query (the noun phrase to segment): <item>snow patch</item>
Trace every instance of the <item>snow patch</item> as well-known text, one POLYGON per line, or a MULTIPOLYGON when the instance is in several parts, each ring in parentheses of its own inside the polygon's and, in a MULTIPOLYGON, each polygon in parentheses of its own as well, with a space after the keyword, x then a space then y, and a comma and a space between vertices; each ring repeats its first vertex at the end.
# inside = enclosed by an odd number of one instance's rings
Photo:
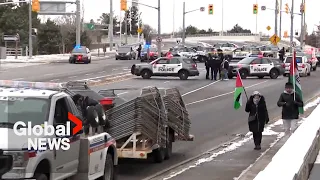
POLYGON ((304 106, 304 109, 305 111, 308 110, 308 109, 318 105, 320 102, 320 97, 317 97, 316 99, 304 106))

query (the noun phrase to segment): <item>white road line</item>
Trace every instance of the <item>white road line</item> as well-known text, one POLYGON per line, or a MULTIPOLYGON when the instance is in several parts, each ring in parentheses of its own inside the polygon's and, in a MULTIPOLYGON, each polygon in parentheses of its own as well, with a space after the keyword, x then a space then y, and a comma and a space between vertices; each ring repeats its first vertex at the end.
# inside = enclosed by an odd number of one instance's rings
POLYGON ((72 76, 67 78, 72 79, 73 79, 77 77, 78 76, 72 76))
POLYGON ((105 73, 107 71, 100 71, 102 72, 98 72, 101 73, 105 73))
POLYGON ((123 72, 121 73, 111 74, 103 76, 99 76, 91 78, 83 79, 79 80, 82 81, 86 81, 96 79, 108 77, 112 76, 119 75, 129 74, 129 72, 123 72))
POLYGON ((87 74, 84 75, 89 76, 93 74, 94 73, 91 73, 87 74))
POLYGON ((54 79, 50 80, 51 82, 55 81, 59 81, 61 79, 54 79))
POLYGON ((14 79, 11 80, 16 81, 17 81, 25 79, 23 78, 18 78, 14 79))
POLYGON ((171 81, 164 81, 166 82, 162 82, 165 83, 169 83, 171 81))
POLYGON ((42 76, 51 76, 55 74, 52 73, 48 73, 50 74, 45 74, 42 76))
MULTIPOLYGON (((232 91, 230 92, 221 94, 211 97, 196 101, 186 104, 186 106, 190 105, 195 104, 209 100, 215 99, 220 97, 234 93, 234 91, 232 91)), ((246 87, 246 89, 257 86, 258 85, 263 84, 269 81, 270 80, 265 80, 265 81, 254 84, 246 87)))
POLYGON ((190 94, 198 91, 205 88, 210 86, 216 83, 221 81, 222 80, 217 80, 219 81, 216 81, 201 87, 188 92, 182 95, 182 97, 190 94))
POLYGON ((121 95, 129 93, 127 92, 121 92, 123 93, 119 93, 116 95, 121 95))
POLYGON ((119 69, 117 69, 112 69, 112 71, 115 71, 119 69))

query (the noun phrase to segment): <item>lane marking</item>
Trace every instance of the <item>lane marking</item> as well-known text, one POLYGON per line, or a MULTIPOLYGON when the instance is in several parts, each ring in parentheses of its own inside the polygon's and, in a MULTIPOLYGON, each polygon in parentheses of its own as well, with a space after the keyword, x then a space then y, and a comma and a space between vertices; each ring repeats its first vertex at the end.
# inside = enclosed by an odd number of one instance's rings
POLYGON ((100 71, 102 72, 98 72, 101 73, 105 73, 107 71, 100 71))
POLYGON ((119 93, 116 95, 121 95, 129 93, 127 92, 121 92, 123 93, 119 93))
POLYGON ((188 92, 180 96, 182 96, 182 97, 190 94, 198 91, 210 86, 221 81, 222 80, 217 80, 219 81, 216 81, 201 87, 188 92))
POLYGON ((162 82, 165 83, 169 83, 171 81, 164 81, 166 82, 162 82))
POLYGON ((112 69, 112 71, 115 71, 119 69, 117 69, 112 69))
POLYGON ((54 79, 50 80, 51 82, 55 81, 59 81, 61 79, 54 79))
POLYGON ((70 76, 72 77, 67 77, 70 79, 76 78, 78 76, 70 76))
POLYGON ((51 76, 55 74, 52 73, 48 73, 50 74, 45 74, 42 76, 51 76))
MULTIPOLYGON (((211 97, 196 101, 186 104, 186 106, 199 103, 202 102, 214 99, 227 95, 234 93, 234 91, 230 91, 232 92, 229 92, 221 94, 211 97)), ((269 81, 270 80, 266 80, 261 82, 245 87, 246 89, 257 86, 258 85, 263 84, 269 81)))
POLYGON ((18 78, 14 79, 11 80, 16 81, 17 81, 25 79, 23 78, 18 78))
POLYGON ((93 74, 94 73, 89 73, 84 75, 89 76, 93 74))
POLYGON ((123 72, 121 73, 112 74, 101 76, 99 76, 91 78, 81 79, 80 81, 90 80, 97 79, 101 78, 108 77, 112 76, 117 75, 129 74, 129 72, 123 72))

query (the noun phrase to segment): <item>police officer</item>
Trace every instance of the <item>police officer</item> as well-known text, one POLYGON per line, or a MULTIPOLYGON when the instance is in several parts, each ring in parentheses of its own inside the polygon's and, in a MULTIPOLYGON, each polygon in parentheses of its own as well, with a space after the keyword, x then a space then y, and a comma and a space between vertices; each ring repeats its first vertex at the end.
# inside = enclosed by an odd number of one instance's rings
POLYGON ((211 68, 211 78, 213 78, 213 69, 211 67, 211 63, 212 65, 213 58, 210 52, 208 55, 208 56, 205 61, 206 75, 206 79, 210 79, 209 76, 209 72, 211 68))
POLYGON ((279 57, 281 61, 284 61, 285 50, 284 46, 279 52, 279 57))
POLYGON ((141 59, 141 53, 142 47, 140 43, 139 46, 137 50, 138 54, 138 59, 141 59))
POLYGON ((219 74, 219 79, 220 79, 222 78, 221 73, 222 66, 221 68, 222 62, 223 62, 225 58, 223 52, 224 51, 220 49, 216 50, 218 51, 218 56, 216 64, 217 74, 219 74))

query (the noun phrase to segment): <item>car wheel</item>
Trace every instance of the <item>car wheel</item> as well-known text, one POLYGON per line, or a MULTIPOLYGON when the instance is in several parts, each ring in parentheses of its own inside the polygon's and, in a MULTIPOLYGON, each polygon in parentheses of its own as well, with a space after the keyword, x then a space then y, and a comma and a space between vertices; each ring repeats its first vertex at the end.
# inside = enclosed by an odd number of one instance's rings
POLYGON ((273 79, 277 79, 279 75, 279 71, 276 69, 272 69, 269 74, 270 74, 270 78, 273 79))
POLYGON ((180 71, 178 74, 180 79, 183 80, 187 80, 189 75, 188 76, 188 72, 184 70, 180 71))
POLYGON ((249 74, 248 70, 244 69, 240 69, 242 70, 239 70, 239 73, 242 79, 246 79, 247 78, 249 74))
POLYGON ((287 74, 283 74, 284 77, 287 77, 287 74))
POLYGON ((307 76, 311 76, 311 72, 310 70, 307 74, 307 76))
POLYGON ((142 78, 145 79, 150 79, 152 75, 151 71, 149 70, 143 70, 141 73, 142 78))

